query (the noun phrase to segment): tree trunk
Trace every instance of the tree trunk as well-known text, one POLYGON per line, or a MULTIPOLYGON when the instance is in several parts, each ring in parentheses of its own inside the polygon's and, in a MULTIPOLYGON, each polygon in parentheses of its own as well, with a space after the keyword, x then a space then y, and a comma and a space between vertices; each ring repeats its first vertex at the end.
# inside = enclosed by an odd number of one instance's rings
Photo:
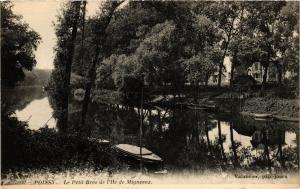
POLYGON ((153 131, 153 126, 154 128, 153 123, 152 111, 150 108, 149 110, 149 121, 150 133, 154 132, 153 131))
POLYGON ((269 65, 267 64, 268 65, 264 66, 263 79, 262 83, 261 92, 263 95, 265 88, 265 87, 267 80, 268 69, 269 65))
POLYGON ((143 125, 144 115, 143 110, 144 112, 143 107, 143 87, 142 85, 141 96, 140 112, 140 130, 139 134, 140 140, 139 138, 140 154, 140 170, 142 173, 143 169, 143 164, 142 151, 143 141, 142 143, 143 135, 143 125))
POLYGON ((158 111, 158 118, 159 116, 158 123, 159 133, 162 133, 162 118, 161 111, 160 110, 156 110, 158 111))
POLYGON ((235 144, 233 136, 233 132, 232 123, 230 123, 230 136, 232 149, 234 157, 234 160, 233 165, 236 166, 234 167, 239 166, 238 158, 235 144))
POLYGON ((281 85, 282 83, 282 69, 281 65, 278 64, 277 67, 277 72, 278 76, 277 74, 278 78, 278 84, 281 85))
POLYGON ((83 102, 82 110, 81 121, 81 127, 83 128, 85 124, 86 115, 88 110, 88 106, 89 104, 91 91, 95 78, 96 74, 95 72, 96 66, 96 62, 97 62, 100 50, 99 46, 98 48, 97 46, 96 51, 95 56, 94 56, 91 67, 88 71, 86 79, 87 79, 85 87, 85 94, 83 102))
POLYGON ((228 48, 228 46, 230 42, 230 35, 228 38, 228 41, 226 42, 224 50, 221 61, 219 64, 219 68, 218 79, 218 87, 221 87, 222 71, 224 65, 223 64, 223 63, 225 59, 228 48))
MULTIPOLYGON (((236 58, 234 57, 232 62, 230 76, 230 87, 234 86, 233 85, 234 75, 235 63, 234 63, 236 58)), ((235 54, 234 56, 236 56, 235 54)))
MULTIPOLYGON (((296 149, 299 149, 299 132, 296 132, 296 149)), ((299 151, 296 151, 297 161, 297 165, 299 165, 299 151)))
POLYGON ((74 52, 75 42, 77 34, 78 23, 80 12, 80 8, 81 2, 71 2, 75 4, 75 15, 72 26, 71 38, 68 44, 67 49, 67 58, 65 68, 66 79, 64 82, 65 94, 64 94, 62 107, 64 112, 62 121, 59 121, 60 128, 63 133, 68 129, 68 107, 70 91, 70 86, 71 70, 74 52))
POLYGON ((194 85, 194 103, 197 104, 198 98, 198 86, 197 81, 194 85))
POLYGON ((231 23, 230 29, 227 37, 227 43, 226 41, 225 46, 221 61, 219 64, 219 68, 218 83, 218 87, 221 87, 222 71, 223 67, 223 63, 225 59, 226 55, 229 45, 230 41, 231 41, 231 37, 234 23, 235 19, 233 19, 231 23))
POLYGON ((224 149, 223 144, 221 130, 221 126, 220 121, 219 119, 217 125, 218 123, 218 138, 219 138, 218 140, 221 150, 222 157, 225 164, 227 164, 227 160, 224 149))
POLYGON ((86 7, 86 3, 88 2, 84 1, 83 0, 82 15, 83 13, 82 18, 82 25, 81 40, 81 66, 85 65, 84 64, 84 44, 85 28, 85 21, 86 7))
MULTIPOLYGON (((234 27, 234 23, 237 18, 238 17, 234 17, 231 22, 230 24, 230 28, 227 35, 227 42, 225 44, 224 52, 222 58, 222 59, 219 65, 219 74, 218 87, 221 87, 221 77, 222 73, 223 63, 225 59, 226 55, 229 45, 229 44, 231 40, 234 27)), ((242 10, 241 13, 242 16, 244 11, 244 10, 242 10)))
POLYGON ((209 78, 209 74, 206 74, 205 81, 205 87, 209 86, 208 85, 209 78))
POLYGON ((176 105, 176 89, 174 83, 172 89, 173 87, 173 108, 175 111, 176 105))
POLYGON ((102 35, 99 37, 103 37, 97 43, 94 57, 92 61, 92 64, 87 74, 87 81, 85 89, 85 94, 83 102, 82 112, 81 119, 81 127, 84 127, 90 99, 91 90, 95 80, 96 75, 95 70, 96 72, 96 64, 99 60, 99 56, 101 51, 101 47, 100 47, 104 42, 106 40, 105 33, 106 29, 108 26, 112 18, 114 12, 120 4, 121 4, 125 1, 114 1, 112 6, 111 9, 107 10, 109 11, 106 16, 105 21, 103 24, 103 29, 99 35, 102 35))
POLYGON ((264 141, 264 150, 267 161, 267 165, 270 172, 271 172, 271 162, 270 155, 268 147, 268 142, 267 138, 266 131, 263 131, 264 141))
POLYGON ((211 145, 210 141, 208 128, 207 125, 207 120, 206 118, 204 123, 205 127, 205 132, 207 140, 208 150, 210 155, 212 155, 211 150, 211 145))
MULTIPOLYGON (((218 77, 218 87, 221 87, 222 71, 223 67, 223 62, 219 64, 219 68, 218 77)), ((223 60, 224 60, 224 59, 223 58, 223 60)))
POLYGON ((278 146, 279 160, 281 165, 283 169, 286 169, 285 163, 283 155, 282 146, 282 144, 279 144, 278 146))

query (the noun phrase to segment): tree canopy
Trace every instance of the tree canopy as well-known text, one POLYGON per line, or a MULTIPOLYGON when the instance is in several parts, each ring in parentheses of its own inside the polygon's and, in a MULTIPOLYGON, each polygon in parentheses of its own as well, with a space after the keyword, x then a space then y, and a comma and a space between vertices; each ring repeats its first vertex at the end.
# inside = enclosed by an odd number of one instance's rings
POLYGON ((38 33, 31 29, 28 24, 22 21, 22 17, 13 13, 12 8, 13 4, 10 2, 1 2, 1 57, 2 67, 1 72, 2 78, 1 76, 3 86, 14 86, 18 82, 23 80, 25 76, 24 70, 32 70, 35 65, 36 65, 36 61, 34 52, 37 48, 38 44, 40 43, 41 39, 38 33))
MULTIPOLYGON (((140 98, 142 88, 147 88, 147 94, 150 95, 162 89, 167 89, 166 93, 175 96, 184 92, 184 86, 190 84, 193 88, 203 84, 207 85, 210 77, 217 74, 219 88, 225 69, 224 62, 227 57, 232 61, 230 81, 234 80, 234 75, 237 69, 247 73, 249 67, 258 62, 264 67, 263 87, 266 82, 269 65, 273 65, 277 68, 279 84, 283 75, 287 70, 298 76, 298 53, 299 47, 298 14, 299 8, 292 2, 191 2, 166 1, 103 1, 96 16, 86 19, 82 17, 84 10, 80 14, 79 25, 84 24, 85 31, 79 26, 77 35, 73 42, 74 48, 73 62, 71 72, 84 79, 77 88, 84 88, 85 92, 83 107, 83 113, 87 111, 88 104, 96 93, 105 90, 113 91, 119 95, 122 104, 136 105, 140 98)), ((58 40, 54 64, 55 68, 51 80, 54 90, 53 96, 60 96, 65 90, 65 85, 59 85, 65 70, 64 66, 71 34, 72 21, 75 12, 72 8, 74 3, 69 2, 60 16, 56 28, 56 33, 58 40)))

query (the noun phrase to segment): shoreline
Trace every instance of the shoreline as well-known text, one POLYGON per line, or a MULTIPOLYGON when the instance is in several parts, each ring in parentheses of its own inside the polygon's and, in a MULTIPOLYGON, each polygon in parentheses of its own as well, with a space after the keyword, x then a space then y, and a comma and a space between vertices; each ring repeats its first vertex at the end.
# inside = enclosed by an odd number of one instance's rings
MULTIPOLYGON (((298 117, 290 117, 286 116, 272 115, 270 119, 272 120, 279 121, 295 122, 300 122, 300 118, 298 117)), ((254 114, 256 113, 242 111, 242 112, 239 113, 242 115, 254 117, 256 116, 254 114)), ((268 114, 268 112, 265 113, 268 114)))

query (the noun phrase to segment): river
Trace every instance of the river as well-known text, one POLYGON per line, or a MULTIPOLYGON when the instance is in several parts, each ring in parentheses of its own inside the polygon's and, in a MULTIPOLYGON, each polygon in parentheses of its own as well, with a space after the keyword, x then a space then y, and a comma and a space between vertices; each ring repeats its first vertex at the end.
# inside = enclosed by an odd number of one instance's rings
POLYGON ((53 110, 50 106, 48 99, 48 97, 44 97, 44 98, 36 100, 34 100, 28 104, 25 108, 21 110, 17 110, 15 113, 19 120, 26 121, 28 121, 29 128, 35 130, 36 130, 46 125, 50 128, 55 128, 56 122, 54 118, 52 116, 53 110))
MULTIPOLYGON (((234 115, 222 115, 203 112, 196 110, 176 110, 176 111, 157 109, 151 109, 149 110, 144 110, 145 116, 143 131, 143 145, 162 157, 165 161, 169 169, 188 169, 186 170, 200 169, 205 166, 212 167, 217 164, 240 166, 253 168, 261 167, 261 169, 273 167, 279 170, 284 169, 287 165, 298 167, 298 142, 299 138, 298 123, 294 123, 270 121, 257 121, 251 118, 234 115), (262 163, 270 160, 272 163, 262 163), (229 162, 236 162, 236 164, 229 162)), ((92 104, 89 110, 86 129, 92 137, 109 140, 114 144, 122 143, 139 144, 139 117, 137 113, 137 109, 130 110, 119 107, 111 107, 104 105, 96 104, 92 104)), ((3 94, 9 95, 12 101, 18 100, 19 104, 15 106, 15 114, 19 120, 28 121, 29 128, 36 131, 47 123, 47 127, 55 128, 56 121, 52 118, 53 110, 50 105, 47 95, 41 88, 21 88, 3 94)), ((79 123, 80 113, 75 111, 70 115, 70 119, 75 128, 77 123, 79 123)), ((74 102, 72 107, 80 106, 80 102, 74 102)))

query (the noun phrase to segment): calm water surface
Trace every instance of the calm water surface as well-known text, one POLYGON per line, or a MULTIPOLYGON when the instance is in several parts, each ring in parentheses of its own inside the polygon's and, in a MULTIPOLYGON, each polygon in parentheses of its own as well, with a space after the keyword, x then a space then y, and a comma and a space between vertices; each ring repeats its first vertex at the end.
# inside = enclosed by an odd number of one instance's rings
MULTIPOLYGON (((267 169, 284 170, 289 169, 294 170, 298 169, 298 145, 299 138, 298 123, 257 121, 251 118, 243 117, 236 115, 225 115, 211 114, 194 110, 177 110, 173 111, 156 108, 144 110, 145 117, 143 131, 143 145, 145 146, 164 159, 168 168, 177 170, 185 169, 190 170, 206 168, 231 167, 249 169, 267 169)), ((139 144, 139 117, 137 109, 125 109, 121 106, 117 107, 111 107, 104 105, 92 104, 89 110, 86 128, 85 129, 90 135, 96 138, 101 138, 109 140, 114 144, 121 143, 139 144)), ((21 89, 26 91, 14 93, 14 99, 22 99, 22 94, 25 100, 15 110, 16 116, 21 120, 28 121, 30 129, 36 130, 43 126, 47 123, 48 127, 55 128, 56 121, 52 118, 53 109, 50 106, 47 95, 40 88, 35 90, 29 89, 21 89)), ((70 119, 74 128, 78 127, 80 112, 76 111, 69 111, 74 113, 70 114, 70 119)), ((80 109, 80 102, 72 102, 72 109, 80 109)))
POLYGON ((39 129, 47 124, 49 128, 55 128, 56 122, 54 118, 52 118, 52 115, 53 111, 49 104, 48 97, 44 97, 44 98, 38 100, 34 100, 27 105, 24 109, 15 111, 17 117, 22 121, 28 121, 29 128, 35 130, 39 129))

